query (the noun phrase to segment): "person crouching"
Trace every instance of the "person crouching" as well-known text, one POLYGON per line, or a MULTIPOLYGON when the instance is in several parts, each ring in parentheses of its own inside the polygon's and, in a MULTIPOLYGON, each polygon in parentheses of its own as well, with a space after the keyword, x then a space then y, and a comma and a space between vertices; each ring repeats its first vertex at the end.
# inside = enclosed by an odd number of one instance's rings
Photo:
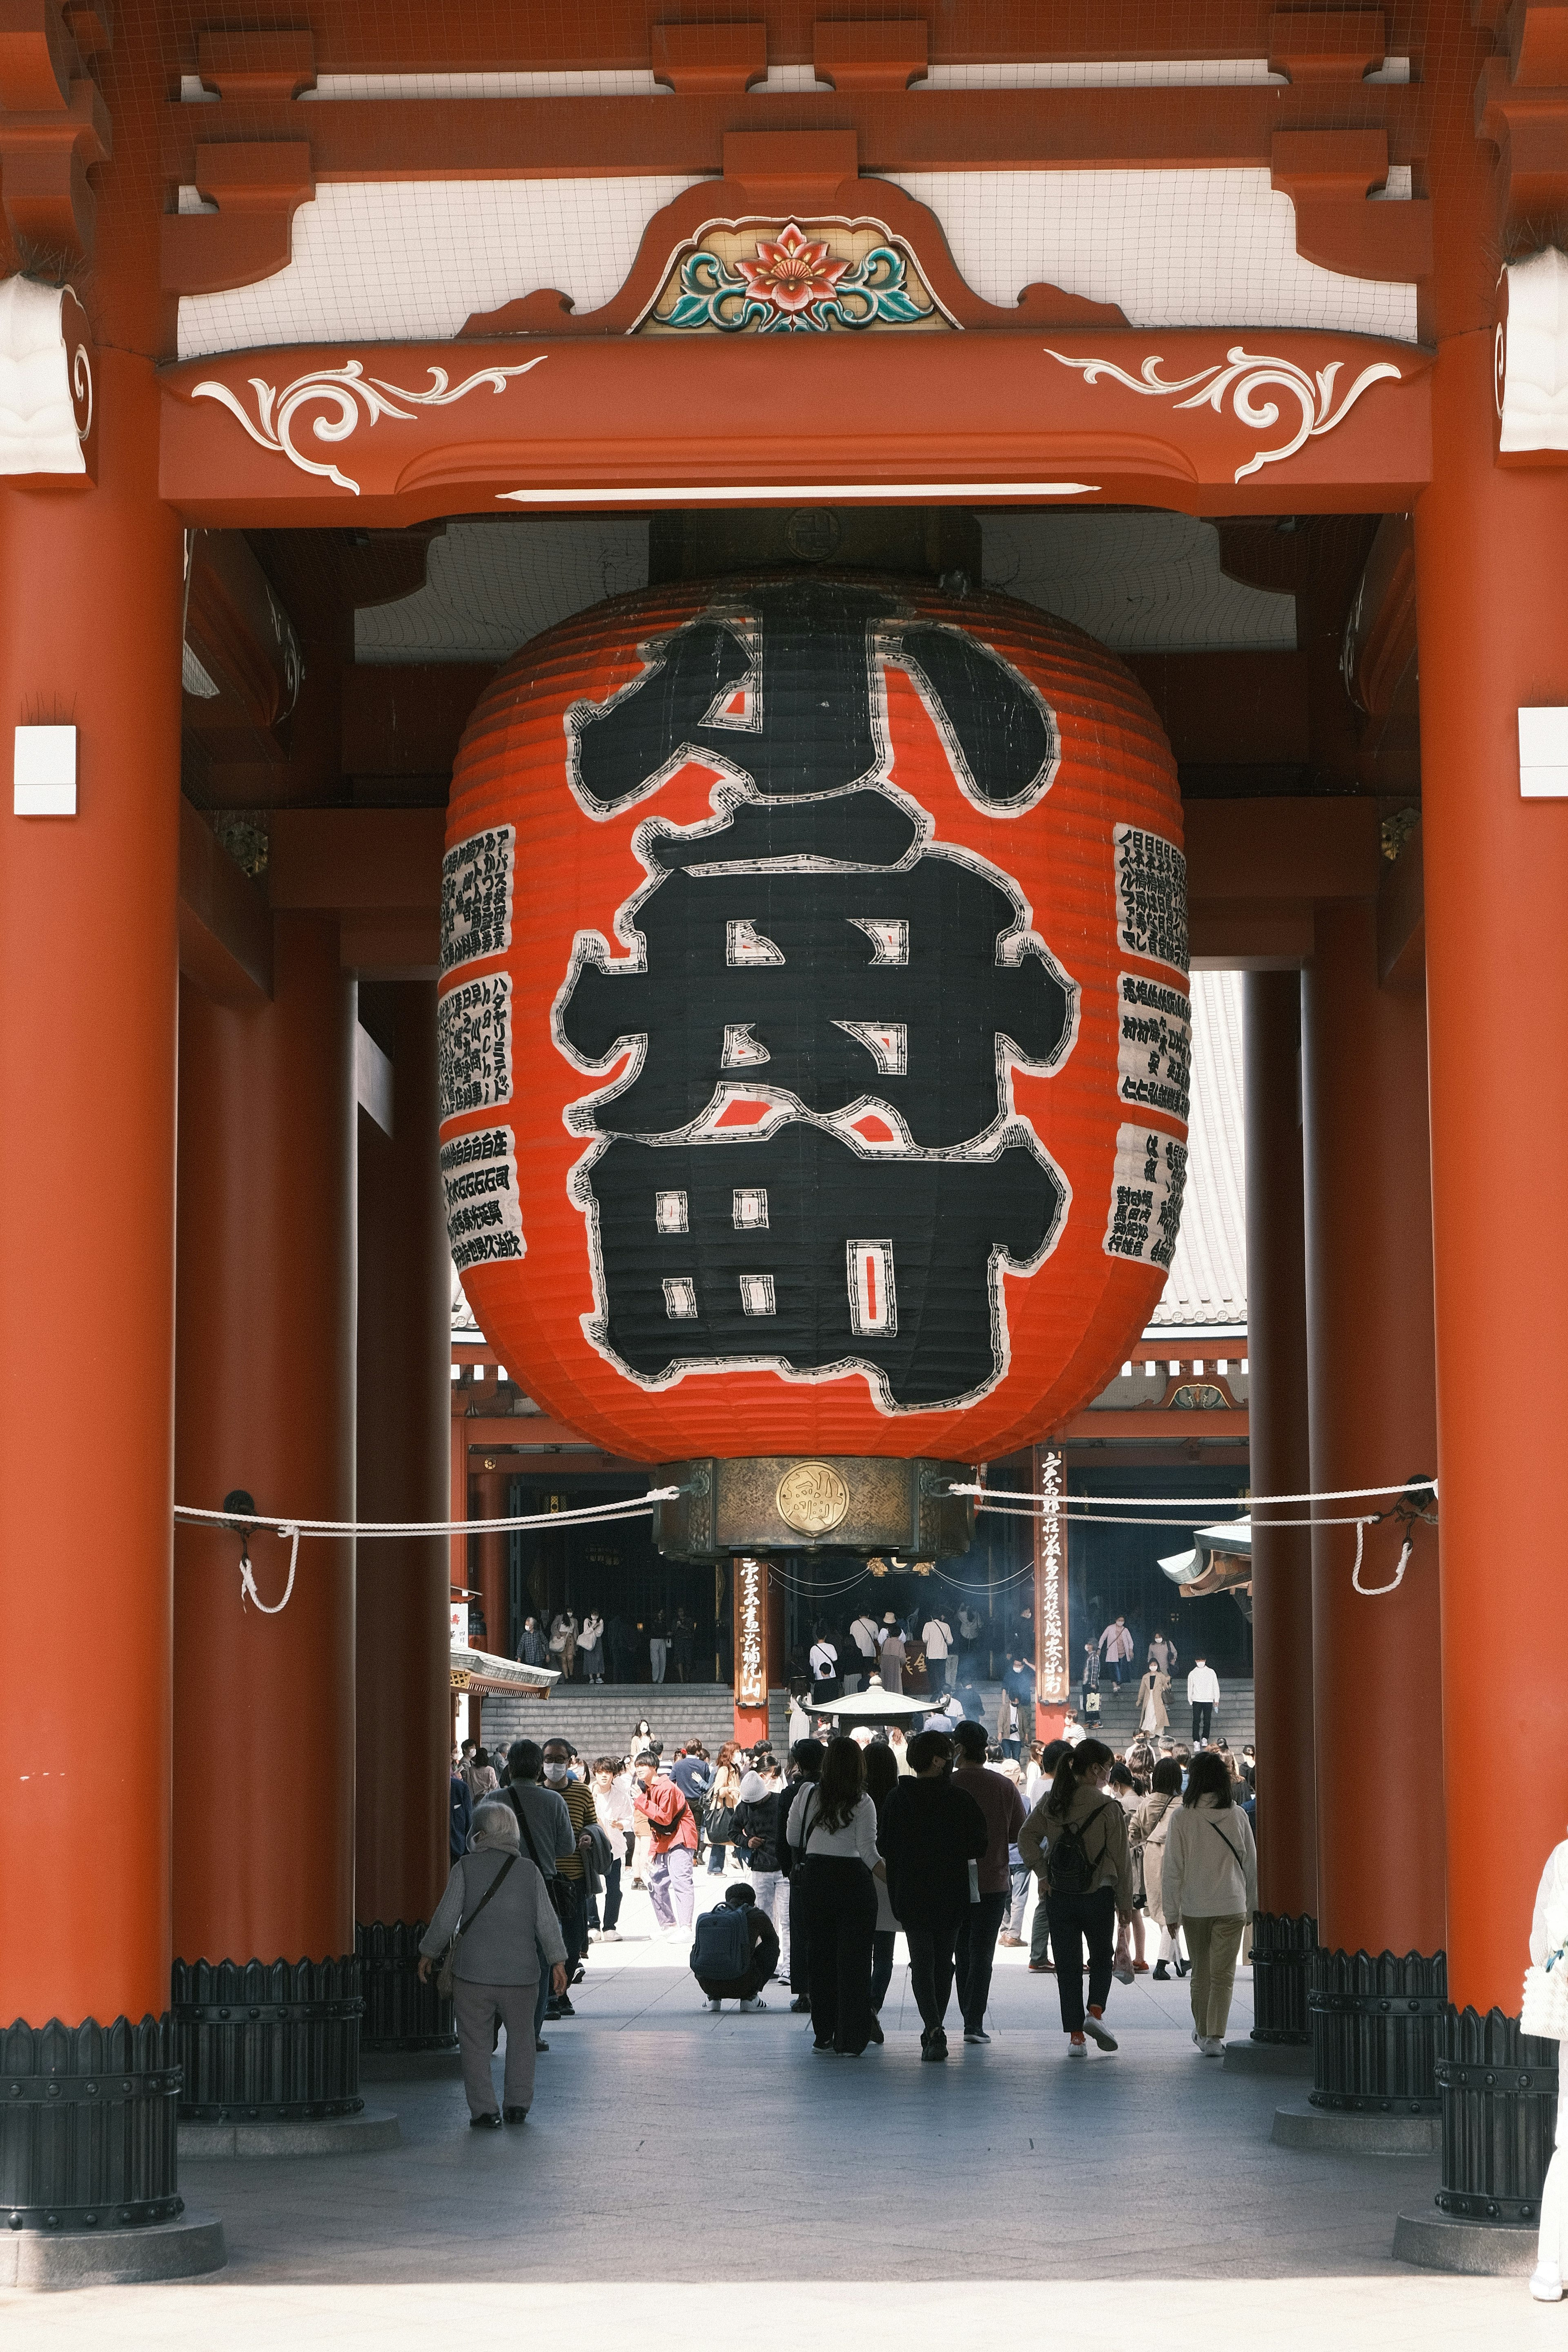
POLYGON ((727 1889, 723 1904, 700 1916, 689 1962, 710 2011, 718 2013, 724 2000, 735 2000, 742 2010, 758 2012, 767 2007, 760 1993, 779 1963, 780 1942, 773 1923, 757 1906, 754 1889, 749 1883, 735 1883, 727 1889), (742 1935, 748 1956, 742 1973, 732 1973, 742 1956, 742 1935), (740 1932, 733 1920, 739 1913, 740 1932))
POLYGON ((565 1943, 542 1877, 532 1861, 521 1855, 517 1815, 505 1801, 491 1800, 477 1808, 466 1853, 458 1861, 420 1945, 419 1977, 428 1982, 434 1962, 455 1936, 459 1937, 454 1966, 454 2011, 471 2127, 500 2128, 491 2065, 500 2024, 505 2026, 504 2119, 509 2125, 524 2123, 533 2095, 536 2059, 534 2014, 542 1961, 550 1965, 555 1991, 565 1990, 565 1943))

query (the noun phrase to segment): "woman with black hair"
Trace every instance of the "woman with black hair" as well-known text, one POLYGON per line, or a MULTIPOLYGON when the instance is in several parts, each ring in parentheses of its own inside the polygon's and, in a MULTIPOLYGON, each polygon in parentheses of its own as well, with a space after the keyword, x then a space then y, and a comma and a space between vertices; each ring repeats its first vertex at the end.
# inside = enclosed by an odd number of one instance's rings
POLYGON ((942 2063, 948 2055, 944 2020, 954 1978, 956 1939, 971 1901, 969 1865, 986 1853, 989 1831, 978 1803, 952 1781, 952 1741, 944 1732, 926 1729, 909 1744, 910 1776, 902 1777, 882 1812, 877 1839, 885 1861, 890 1902, 904 1929, 910 1953, 911 1987, 922 2019, 921 2059, 942 2063))
POLYGON ((1052 1784, 1018 1833, 1018 1853, 1039 1877, 1057 1969, 1061 2016, 1072 2055, 1086 2054, 1086 2035, 1106 2053, 1119 2046, 1102 2022, 1110 1984, 1118 1917, 1130 1922, 1135 1898, 1125 1812, 1105 1790, 1114 1759, 1110 1748, 1088 1738, 1060 1757, 1052 1784), (1083 1996, 1082 1953, 1088 1946, 1089 2000, 1086 2012, 1083 1996))
POLYGON ((1172 1808, 1168 1820, 1162 1879, 1162 1906, 1170 1933, 1184 1926, 1192 1959, 1191 1993, 1194 2043, 1204 2056, 1223 2058, 1237 1961, 1246 1925, 1258 1905, 1256 1846, 1248 1820, 1235 1803, 1230 1772, 1224 1757, 1211 1748, 1194 1757, 1181 1806, 1172 1808))
POLYGON ((1152 1973, 1156 1980, 1168 1980, 1173 1961, 1178 1977, 1186 1976, 1190 1965, 1183 1952, 1179 1926, 1173 1933, 1164 1919, 1163 1898, 1163 1871, 1170 1813, 1182 1794, 1183 1771, 1173 1758, 1163 1758, 1153 1766, 1150 1790, 1131 1817, 1131 1833, 1134 1849, 1141 1850, 1145 1898, 1150 1917, 1160 1928, 1157 1962, 1152 1973))
MULTIPOLYGON (((886 1867, 884 1863, 873 1873, 877 1900, 877 1919, 873 1937, 873 1963, 870 1990, 871 2042, 880 2044, 885 2039, 879 2017, 891 1980, 896 1938, 900 1924, 893 1909, 887 1885, 886 1867)), ((887 1801, 901 1779, 899 1761, 890 1745, 877 1739, 862 1752, 867 1792, 876 1808, 879 1836, 887 1801)))
POLYGON ((865 1790, 862 1752, 855 1740, 841 1735, 828 1741, 819 1780, 802 1787, 791 1807, 785 1835, 796 1856, 792 1875, 792 1895, 798 1894, 807 1940, 810 2002, 816 2050, 858 2057, 871 2039, 870 1980, 877 1902, 872 1873, 878 1861, 876 1810, 865 1790))

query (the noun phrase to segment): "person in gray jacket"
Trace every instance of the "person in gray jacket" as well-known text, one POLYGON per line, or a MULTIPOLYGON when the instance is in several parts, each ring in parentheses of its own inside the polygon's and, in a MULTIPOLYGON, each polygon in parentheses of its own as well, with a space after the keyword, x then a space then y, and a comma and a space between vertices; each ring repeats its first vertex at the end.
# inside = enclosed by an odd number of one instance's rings
POLYGON ((509 1804, 492 1800, 478 1808, 467 1853, 457 1863, 420 1945, 419 1978, 427 1982, 434 1963, 462 1927, 455 1964, 454 2009, 471 2127, 500 2127, 491 2068, 498 2022, 505 2027, 504 2117, 506 2124, 524 2123, 533 2095, 536 2063, 534 2013, 542 1954, 557 1994, 565 1989, 565 1944, 541 1873, 521 1853, 518 1818, 509 1804))

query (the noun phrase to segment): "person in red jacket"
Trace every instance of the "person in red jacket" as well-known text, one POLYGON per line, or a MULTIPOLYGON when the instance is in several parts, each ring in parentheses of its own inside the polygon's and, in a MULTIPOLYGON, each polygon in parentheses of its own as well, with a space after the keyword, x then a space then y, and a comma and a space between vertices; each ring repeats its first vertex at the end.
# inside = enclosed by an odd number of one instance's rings
POLYGON ((656 1936, 679 1935, 690 1937, 693 1910, 693 1864, 699 1839, 696 1820, 681 1790, 664 1773, 653 1750, 643 1750, 634 1761, 633 1806, 647 1817, 652 1833, 652 1857, 649 1874, 649 1892, 656 1917, 656 1936))

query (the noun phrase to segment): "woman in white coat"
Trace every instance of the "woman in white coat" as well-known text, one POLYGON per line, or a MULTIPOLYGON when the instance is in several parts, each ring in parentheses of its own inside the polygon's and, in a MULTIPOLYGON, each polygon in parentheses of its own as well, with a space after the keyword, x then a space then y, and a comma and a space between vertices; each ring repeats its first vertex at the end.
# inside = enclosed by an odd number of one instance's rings
MULTIPOLYGON (((1563 2044, 1568 2042, 1568 2002, 1563 1977, 1568 1970, 1568 1842, 1555 1847, 1547 1860, 1536 1897, 1530 1942, 1531 1968, 1524 1982, 1523 2032, 1559 2042, 1560 2069, 1563 2044)), ((1563 2159, 1568 2116, 1560 2102, 1554 2148, 1542 2194, 1537 2266, 1530 2281, 1530 2292, 1536 2300, 1553 2303, 1563 2298, 1563 2271, 1568 2260, 1568 2174, 1563 2159)))
POLYGON ((1222 1755, 1207 1749, 1194 1758, 1183 1800, 1167 1813, 1161 1903, 1169 1932, 1184 1927, 1192 1962, 1191 1990, 1194 2043, 1205 2057, 1223 2057, 1237 1962, 1245 1928, 1258 1904, 1256 1848, 1249 1821, 1234 1801, 1231 1776, 1222 1755))

